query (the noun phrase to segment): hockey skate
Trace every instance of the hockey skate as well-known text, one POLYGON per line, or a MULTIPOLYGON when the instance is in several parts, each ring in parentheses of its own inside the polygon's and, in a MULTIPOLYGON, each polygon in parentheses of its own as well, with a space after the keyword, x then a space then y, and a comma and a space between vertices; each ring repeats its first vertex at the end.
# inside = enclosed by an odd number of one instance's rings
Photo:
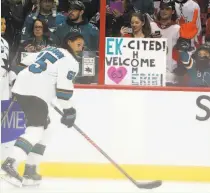
POLYGON ((41 183, 42 177, 42 176, 37 173, 36 170, 36 165, 30 165, 26 164, 25 167, 25 169, 23 177, 23 181, 22 185, 25 186, 37 186, 41 183))
POLYGON ((15 160, 16 159, 10 158, 8 157, 4 162, 1 167, 2 171, 6 172, 5 173, 4 175, 1 175, 1 178, 10 183, 13 185, 20 187, 22 187, 22 182, 23 178, 21 177, 17 171, 14 166, 15 160))

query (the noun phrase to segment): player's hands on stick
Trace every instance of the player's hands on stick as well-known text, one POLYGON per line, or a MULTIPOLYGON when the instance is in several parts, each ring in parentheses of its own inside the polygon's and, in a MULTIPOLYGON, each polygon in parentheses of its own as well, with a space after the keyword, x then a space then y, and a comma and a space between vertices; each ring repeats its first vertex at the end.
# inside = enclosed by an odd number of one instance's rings
POLYGON ((65 125, 69 128, 73 126, 76 119, 76 109, 74 109, 73 107, 68 109, 63 109, 63 113, 64 113, 61 119, 61 123, 65 125))

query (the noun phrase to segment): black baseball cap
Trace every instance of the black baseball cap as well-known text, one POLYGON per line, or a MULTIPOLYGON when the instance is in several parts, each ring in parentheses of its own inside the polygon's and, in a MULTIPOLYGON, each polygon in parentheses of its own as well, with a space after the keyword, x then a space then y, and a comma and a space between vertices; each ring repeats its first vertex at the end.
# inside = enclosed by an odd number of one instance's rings
POLYGON ((69 1, 69 10, 85 10, 85 5, 83 4, 84 3, 78 0, 72 0, 74 1, 69 1))
POLYGON ((160 8, 173 8, 171 9, 175 10, 175 4, 174 0, 161 0, 160 4, 160 8))

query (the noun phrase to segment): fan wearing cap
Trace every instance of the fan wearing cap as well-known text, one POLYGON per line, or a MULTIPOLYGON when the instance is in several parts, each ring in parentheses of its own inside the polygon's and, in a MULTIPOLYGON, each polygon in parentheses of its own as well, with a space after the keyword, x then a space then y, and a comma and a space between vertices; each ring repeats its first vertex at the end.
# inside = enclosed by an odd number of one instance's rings
POLYGON ((84 18, 84 14, 85 8, 84 4, 80 1, 76 1, 71 1, 69 4, 68 18, 66 22, 62 25, 58 27, 55 33, 55 35, 57 38, 57 44, 60 45, 62 44, 63 40, 67 33, 72 32, 77 32, 81 33, 84 38, 85 42, 85 46, 88 50, 97 51, 98 49, 99 35, 99 31, 97 27, 92 24, 88 22, 87 18, 84 18))
MULTIPOLYGON (((191 62, 189 63, 183 63, 183 65, 187 70, 188 82, 187 80, 186 86, 201 87, 210 87, 210 46, 207 42, 207 44, 201 45, 190 58, 191 62)), ((185 56, 187 56, 186 53, 185 56)))
POLYGON ((166 85, 176 85, 178 82, 176 74, 175 75, 174 70, 177 66, 177 61, 173 59, 173 48, 177 41, 179 37, 180 26, 176 23, 177 17, 175 9, 175 2, 171 0, 162 0, 160 3, 160 9, 157 16, 157 20, 156 22, 152 22, 150 23, 152 32, 152 36, 160 38, 160 37, 165 38, 167 39, 167 43, 168 49, 166 65, 166 85))
POLYGON ((31 29, 34 22, 34 20, 39 19, 43 21, 47 24, 50 31, 51 32, 55 31, 56 28, 63 23, 67 22, 66 21, 66 17, 62 14, 55 11, 55 0, 39 0, 38 2, 39 8, 35 13, 31 13, 26 17, 23 28, 22 27, 21 42, 22 42, 29 39, 27 38, 30 38, 30 29, 31 29))

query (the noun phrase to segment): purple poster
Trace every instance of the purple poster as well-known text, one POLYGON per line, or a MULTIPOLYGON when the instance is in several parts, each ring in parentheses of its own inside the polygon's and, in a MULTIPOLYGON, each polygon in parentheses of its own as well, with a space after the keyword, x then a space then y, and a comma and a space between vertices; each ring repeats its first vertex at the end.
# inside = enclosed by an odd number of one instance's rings
MULTIPOLYGON (((24 114, 17 103, 14 103, 10 111, 5 118, 1 124, 1 143, 4 143, 9 142, 15 140, 21 135, 25 132, 25 123, 24 114)), ((10 100, 8 101, 1 101, 1 116, 2 118, 4 114, 7 110, 11 102, 10 100)))

